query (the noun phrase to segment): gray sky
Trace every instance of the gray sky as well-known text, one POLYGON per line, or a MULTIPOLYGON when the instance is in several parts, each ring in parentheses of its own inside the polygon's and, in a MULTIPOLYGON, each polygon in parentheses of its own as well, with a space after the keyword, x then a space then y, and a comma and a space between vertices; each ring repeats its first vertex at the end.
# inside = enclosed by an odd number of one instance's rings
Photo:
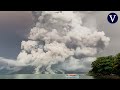
POLYGON ((16 58, 18 54, 20 51, 20 46, 21 42, 25 37, 26 33, 28 32, 29 28, 32 23, 32 20, 30 12, 16 11, 16 12, 14 11, 10 12, 12 11, 6 12, 8 11, 0 11, 0 57, 11 58, 11 59, 16 58))
MULTIPOLYGON (((23 11, 8 11, 10 12, 4 11, 0 11, 0 57, 6 57, 4 58, 14 59, 16 58, 20 51, 20 45, 22 40, 25 39, 25 35, 29 32, 29 29, 33 22, 32 21, 32 17, 31 12, 23 11)), ((119 41, 120 35, 120 22, 119 20, 116 24, 112 24, 108 23, 107 19, 107 15, 111 12, 103 11, 98 11, 93 14, 94 19, 95 17, 97 21, 97 25, 100 31, 104 31, 106 35, 107 36, 111 38, 111 41, 108 47, 98 55, 110 55, 115 54, 119 52, 120 52, 120 39, 119 41)), ((115 12, 119 15, 117 16, 120 16, 120 12, 115 12)))
POLYGON ((98 27, 100 31, 104 31, 106 35, 106 36, 110 37, 111 40, 109 46, 108 47, 103 50, 105 51, 102 51, 100 55, 112 55, 116 54, 120 52, 120 20, 118 20, 118 22, 114 24, 110 24, 107 20, 107 17, 109 13, 113 12, 117 13, 118 17, 120 17, 120 12, 116 11, 107 11, 109 12, 105 11, 103 12, 97 12, 95 16, 96 18, 98 27))

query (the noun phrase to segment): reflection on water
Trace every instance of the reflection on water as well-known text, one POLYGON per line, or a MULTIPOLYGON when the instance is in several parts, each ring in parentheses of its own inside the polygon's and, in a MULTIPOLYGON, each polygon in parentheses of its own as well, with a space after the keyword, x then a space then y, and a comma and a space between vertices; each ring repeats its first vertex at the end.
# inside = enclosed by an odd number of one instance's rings
POLYGON ((76 77, 66 77, 66 75, 64 74, 16 74, 12 75, 0 75, 0 79, 95 79, 91 76, 89 76, 82 74, 81 74, 76 77))

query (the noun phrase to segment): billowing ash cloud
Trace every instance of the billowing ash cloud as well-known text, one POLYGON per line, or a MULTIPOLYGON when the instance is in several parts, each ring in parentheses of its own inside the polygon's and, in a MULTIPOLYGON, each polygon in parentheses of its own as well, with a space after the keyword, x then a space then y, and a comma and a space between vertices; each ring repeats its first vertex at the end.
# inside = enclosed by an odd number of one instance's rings
POLYGON ((88 16, 93 12, 68 11, 33 11, 33 18, 35 23, 34 24, 30 31, 29 36, 27 41, 22 41, 21 46, 21 51, 17 58, 17 60, 9 60, 2 58, 0 58, 0 73, 8 73, 6 74, 13 73, 37 73, 48 74, 52 74, 59 73, 57 74, 64 73, 77 73, 86 72, 90 70, 91 68, 91 63, 96 59, 95 55, 99 52, 103 50, 109 43, 110 39, 106 37, 104 32, 99 32, 96 27, 96 24, 93 19, 88 16))
MULTIPOLYGON (((95 55, 106 47, 109 43, 110 39, 106 37, 104 32, 99 32, 95 26, 94 24, 93 26, 95 27, 89 28, 83 24, 87 22, 83 22, 84 18, 91 12, 68 11, 33 11, 33 16, 35 23, 34 27, 31 30, 28 39, 28 41, 22 41, 21 46, 22 51, 20 53, 17 58, 17 62, 21 63, 23 65, 29 65, 35 67, 33 73, 42 73, 42 74, 46 73, 51 74, 60 73, 79 72, 77 73, 89 71, 91 66, 91 62, 95 60, 95 55)), ((86 23, 91 25, 93 24, 90 23, 86 23)))
POLYGON ((17 72, 22 69, 25 65, 20 64, 19 62, 11 59, 7 59, 2 57, 0 57, 0 74, 10 74, 16 72, 17 72))

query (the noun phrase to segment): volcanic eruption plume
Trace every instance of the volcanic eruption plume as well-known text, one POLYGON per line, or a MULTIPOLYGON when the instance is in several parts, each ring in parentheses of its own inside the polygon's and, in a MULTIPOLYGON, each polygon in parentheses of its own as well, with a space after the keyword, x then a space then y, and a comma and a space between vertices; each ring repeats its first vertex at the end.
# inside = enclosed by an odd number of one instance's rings
POLYGON ((87 27, 83 25, 85 23, 81 22, 87 13, 85 13, 77 11, 34 11, 33 14, 35 24, 34 25, 29 34, 28 41, 22 41, 21 46, 22 51, 20 53, 17 58, 17 61, 26 65, 30 65, 35 67, 34 72, 35 73, 48 73, 53 74, 57 73, 76 72, 84 72, 89 70, 91 66, 91 62, 95 60, 95 55, 100 51, 104 49, 109 43, 110 39, 106 37, 104 32, 99 32, 96 27, 90 28, 87 27))
MULTIPOLYGON (((15 70, 17 71, 27 69, 23 67, 28 67, 30 70, 24 72, 29 72, 40 74, 38 73, 45 74, 49 74, 68 73, 77 73, 86 72, 90 70, 91 68, 91 63, 96 59, 95 55, 99 52, 103 50, 109 43, 110 40, 109 37, 106 37, 104 32, 103 31, 101 32, 97 30, 97 28, 96 23, 91 22, 89 21, 93 19, 89 19, 85 20, 90 12, 70 11, 35 11, 31 12, 33 13, 34 24, 29 33, 27 41, 22 41, 21 44, 21 51, 18 56, 16 61, 13 61, 11 65, 12 65, 13 71, 15 70), (16 69, 15 67, 20 67, 16 69)), ((5 65, 9 66, 10 63, 6 59, 4 63, 7 62, 5 65)))

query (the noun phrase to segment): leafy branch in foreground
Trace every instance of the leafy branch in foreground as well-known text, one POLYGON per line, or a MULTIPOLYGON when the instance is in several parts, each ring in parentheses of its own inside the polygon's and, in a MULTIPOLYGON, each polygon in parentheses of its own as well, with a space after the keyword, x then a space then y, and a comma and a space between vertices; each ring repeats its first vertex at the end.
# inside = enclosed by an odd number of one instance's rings
POLYGON ((112 75, 110 74, 120 75, 120 54, 119 52, 116 56, 112 56, 111 54, 111 56, 99 57, 98 57, 96 61, 92 62, 92 70, 91 68, 90 73, 94 74, 105 75, 112 75))

